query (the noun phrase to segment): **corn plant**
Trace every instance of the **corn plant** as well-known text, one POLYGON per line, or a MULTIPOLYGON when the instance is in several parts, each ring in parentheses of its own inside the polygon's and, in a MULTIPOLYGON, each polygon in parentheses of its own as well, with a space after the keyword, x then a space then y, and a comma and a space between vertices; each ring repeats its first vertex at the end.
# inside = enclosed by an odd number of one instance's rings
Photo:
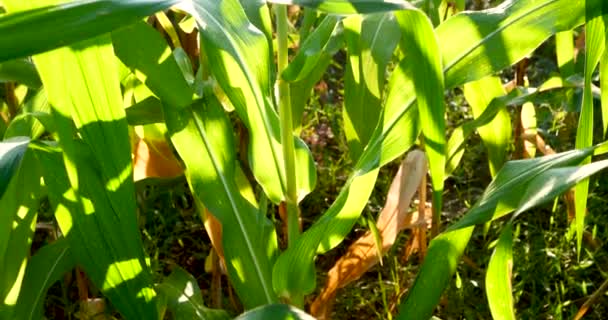
POLYGON ((603 0, 508 0, 495 8, 482 11, 464 11, 465 1, 345 0, 131 0, 42 0, 36 1, 2 0, 0 22, 0 82, 5 83, 5 121, 0 121, 3 139, 0 145, 0 319, 41 318, 47 288, 78 266, 125 319, 161 319, 168 308, 174 316, 196 319, 228 319, 227 312, 206 307, 194 278, 180 268, 160 283, 154 284, 150 263, 139 235, 131 153, 132 126, 159 124, 176 153, 203 219, 218 219, 222 234, 214 248, 222 254, 230 281, 246 311, 238 319, 312 318, 303 312, 304 298, 316 289, 315 258, 339 245, 355 225, 372 193, 380 168, 399 158, 414 146, 424 150, 428 158, 432 193, 433 239, 413 286, 401 302, 398 319, 430 319, 476 226, 510 215, 503 227, 487 271, 487 298, 494 318, 513 319, 515 314, 511 292, 512 226, 529 210, 575 188, 575 226, 580 251, 589 177, 607 166, 606 160, 592 161, 592 156, 605 153, 605 145, 593 139, 593 75, 599 63, 603 132, 608 126, 608 88, 603 82, 608 64, 607 29, 608 4, 603 0), (343 115, 344 129, 354 167, 333 204, 304 231, 299 226, 299 202, 313 191, 318 178, 310 151, 299 135, 303 110, 314 88, 339 50, 346 51, 343 115), (513 131, 508 110, 527 103, 551 102, 574 91, 581 91, 580 116, 574 151, 505 162, 513 131), (491 153, 489 164, 494 178, 481 197, 458 222, 444 227, 441 223, 443 183, 461 160, 465 138, 478 131, 491 153), (559 38, 557 52, 563 74, 559 85, 546 90, 520 86, 507 93, 495 75, 525 58, 554 34, 559 38), (463 124, 446 137, 444 92, 462 87, 474 111, 475 119, 463 124), (62 235, 29 256, 41 200, 48 199, 62 235), (583 82, 572 81, 572 30, 584 25, 586 29, 583 82), (278 234, 263 204, 267 200, 285 209, 287 248, 279 249, 278 234), (183 51, 175 28, 195 31, 196 50, 183 51), (156 14, 166 18, 168 12, 182 20, 163 24, 164 34, 144 20, 156 14), (304 13, 296 31, 288 19, 287 6, 301 6, 304 13), (247 139, 234 134, 231 116, 240 120, 248 132, 247 139), (289 55, 290 34, 298 32, 297 49, 289 55), (258 187, 257 195, 246 191, 258 187), (243 138, 247 149, 238 147, 243 138))

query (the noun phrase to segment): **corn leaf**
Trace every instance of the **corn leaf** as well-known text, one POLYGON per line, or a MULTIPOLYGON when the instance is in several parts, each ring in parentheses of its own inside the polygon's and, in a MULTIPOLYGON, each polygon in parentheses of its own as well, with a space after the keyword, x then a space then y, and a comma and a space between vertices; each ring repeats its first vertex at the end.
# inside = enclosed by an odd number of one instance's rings
POLYGON ((91 152, 81 140, 74 147, 76 155, 70 159, 80 164, 73 180, 87 181, 74 188, 71 182, 59 149, 43 145, 37 146, 36 158, 41 163, 44 179, 49 191, 49 200, 55 211, 55 215, 62 232, 68 238, 75 262, 83 267, 88 276, 125 318, 149 317, 154 320, 158 318, 155 303, 155 293, 151 286, 151 281, 146 265, 142 263, 133 248, 137 243, 130 243, 131 239, 121 231, 125 229, 122 217, 116 214, 106 192, 106 186, 99 174, 101 168, 97 165, 91 152))
POLYGON ((386 68, 392 57, 400 36, 399 26, 392 13, 363 15, 354 15, 344 20, 345 34, 348 55, 344 81, 344 97, 343 112, 344 130, 349 146, 349 152, 352 160, 356 161, 369 141, 380 115, 382 98, 386 81, 386 68))
MULTIPOLYGON (((146 263, 136 218, 136 210, 127 124, 123 107, 118 74, 106 70, 117 70, 111 44, 108 36, 92 39, 33 57, 46 90, 58 131, 60 145, 63 150, 64 165, 58 165, 51 160, 47 161, 54 172, 44 172, 45 181, 51 188, 49 196, 57 211, 56 215, 62 232, 69 237, 76 261, 81 265, 93 282, 126 318, 146 317, 155 320, 158 316, 154 301, 155 297, 150 271, 146 263), (74 140, 71 119, 83 140, 74 140)), ((95 17, 95 21, 99 21, 98 12, 86 12, 92 7, 64 5, 43 9, 34 9, 40 19, 47 19, 57 13, 51 8, 79 8, 79 21, 86 21, 85 17, 95 17)), ((10 12, 31 8, 31 4, 15 1, 4 1, 10 12)), ((56 5, 59 1, 36 2, 37 6, 56 5)), ((18 17, 29 17, 29 12, 14 14, 18 17)), ((68 23, 72 18, 68 15, 65 20, 57 19, 68 23)), ((127 6, 122 9, 143 9, 127 6)), ((129 21, 127 16, 118 16, 129 21)), ((44 159, 55 158, 46 155, 44 159)))
POLYGON ((400 306, 399 319, 411 319, 430 318, 434 308, 438 302, 443 291, 456 269, 457 263, 465 248, 472 233, 474 226, 499 218, 517 209, 529 185, 537 176, 551 169, 566 166, 576 165, 593 153, 594 148, 589 148, 582 150, 574 150, 558 154, 531 159, 511 161, 506 163, 499 172, 480 198, 464 217, 451 226, 444 232, 431 241, 427 255, 422 267, 408 295, 400 306))
POLYGON ((9 13, 16 10, 33 9, 15 14, 10 14, 0 17, 0 62, 23 57, 43 52, 103 34, 136 21, 142 18, 169 7, 179 2, 179 0, 141 0, 137 1, 105 0, 96 1, 84 0, 73 1, 68 4, 58 4, 47 1, 43 2, 46 6, 38 3, 35 9, 27 2, 20 3, 12 0, 4 2, 9 13))
POLYGON ((495 250, 490 259, 485 279, 486 291, 491 312, 493 319, 502 320, 516 319, 514 314, 512 290, 512 279, 513 255, 512 251, 513 241, 512 223, 509 222, 503 229, 498 240, 495 250))
POLYGON ((574 34, 572 30, 568 30, 560 32, 555 35, 556 51, 557 61, 561 76, 565 79, 571 76, 575 73, 574 52, 574 34))
POLYGON ((33 139, 39 138, 45 131, 51 132, 55 131, 54 125, 50 111, 50 106, 47 99, 46 92, 43 87, 32 97, 23 104, 21 108, 22 110, 20 114, 11 120, 3 138, 7 138, 21 136, 27 136, 33 139))
MULTIPOLYGON (((512 132, 510 116, 506 109, 501 108, 496 114, 490 122, 483 126, 477 128, 487 150, 490 171, 494 177, 503 164, 506 158, 512 132)), ((501 81, 498 77, 488 77, 464 85, 464 95, 472 110, 474 118, 478 118, 490 104, 492 100, 505 94, 501 81)))
POLYGON ((157 290, 165 297, 174 319, 179 320, 193 319, 200 320, 226 320, 230 318, 224 310, 216 310, 205 307, 200 289, 195 278, 186 271, 178 267, 160 284, 157 286, 157 290))
POLYGON ((337 51, 343 47, 343 29, 340 24, 336 24, 329 38, 325 38, 327 30, 320 26, 325 26, 336 17, 327 16, 321 23, 306 39, 313 37, 319 41, 328 41, 321 45, 319 49, 312 48, 317 46, 317 40, 306 40, 302 45, 296 56, 283 73, 284 77, 287 72, 301 74, 297 69, 294 64, 300 55, 314 57, 315 63, 308 68, 308 74, 304 77, 298 76, 302 80, 296 81, 290 81, 290 90, 292 113, 294 131, 297 132, 301 129, 301 125, 304 108, 310 97, 314 86, 320 81, 331 62, 334 55, 337 51), (295 69, 295 71, 287 71, 295 69))
MULTIPOLYGON (((276 237, 271 223, 264 216, 260 215, 254 205, 242 196, 237 185, 235 149, 233 133, 228 119, 215 97, 207 93, 206 102, 196 101, 186 106, 170 104, 181 100, 166 96, 191 89, 183 78, 171 85, 182 87, 170 92, 160 88, 167 78, 180 71, 165 41, 153 28, 141 22, 113 34, 116 54, 126 65, 132 68, 145 79, 147 84, 161 100, 166 123, 173 143, 186 166, 186 175, 196 198, 221 222, 223 234, 222 244, 230 277, 241 299, 247 308, 274 302, 276 298, 272 289, 270 274, 270 260, 277 250, 276 237), (147 50, 139 50, 145 44, 147 50)), ((192 91, 186 97, 192 97, 192 91)))
POLYGON ((321 59, 329 52, 336 51, 331 47, 334 43, 333 39, 335 35, 341 33, 340 17, 328 15, 324 18, 316 29, 306 39, 300 47, 299 51, 282 74, 283 79, 290 82, 295 82, 303 80, 308 77, 318 64, 321 59))
POLYGON ((446 160, 445 153, 446 142, 445 133, 444 75, 442 71, 440 52, 436 36, 431 23, 427 16, 420 11, 397 11, 396 16, 402 31, 401 46, 407 50, 407 55, 405 59, 410 59, 415 61, 413 73, 414 88, 416 93, 419 112, 420 123, 424 137, 424 143, 429 165, 433 194, 432 201, 434 232, 441 216, 443 187, 446 160))
POLYGON ((335 264, 328 273, 326 285, 312 303, 310 311, 316 317, 322 319, 330 319, 332 307, 337 290, 360 278, 366 272, 378 263, 382 263, 381 257, 389 251, 395 242, 400 232, 405 229, 417 227, 417 223, 431 217, 419 217, 417 212, 411 214, 410 207, 411 201, 427 171, 426 158, 423 152, 419 150, 411 151, 401 165, 391 184, 390 189, 387 195, 386 203, 380 214, 376 223, 370 221, 370 230, 349 246, 348 250, 335 264), (377 226, 376 233, 372 230, 377 226))
POLYGON ((496 70, 500 70, 518 61, 529 54, 550 36, 558 32, 569 30, 585 22, 585 5, 593 17, 601 15, 601 7, 608 5, 602 0, 575 1, 567 0, 542 0, 538 1, 524 0, 507 0, 498 7, 484 11, 470 12, 463 12, 452 17, 439 26, 436 31, 439 41, 442 46, 443 64, 446 75, 446 87, 451 88, 460 84, 475 80, 480 79, 496 70))
POLYGON ((40 195, 40 169, 28 147, 30 140, 22 137, 0 142, 0 189, 0 227, 0 286, 0 317, 4 319, 11 319, 17 304, 29 256, 29 251, 32 241, 38 210, 38 199, 40 195))
POLYGON ((295 294, 308 294, 314 290, 316 278, 314 266, 314 255, 323 253, 337 246, 349 232, 359 217, 373 189, 377 176, 379 167, 393 160, 402 154, 413 145, 420 132, 417 109, 412 107, 414 101, 412 75, 416 61, 412 59, 403 59, 392 75, 388 87, 389 94, 378 124, 370 141, 354 168, 353 172, 341 190, 337 198, 328 210, 307 230, 301 235, 294 245, 281 254, 273 269, 273 285, 277 294, 288 299, 295 294))
POLYGON ((316 319, 303 311, 295 307, 289 305, 283 304, 272 304, 259 307, 249 311, 235 318, 234 320, 255 320, 278 319, 301 320, 312 320, 316 319))
MULTIPOLYGON (((267 38, 249 22, 238 0, 227 0, 219 3, 199 0, 194 0, 189 12, 196 18, 202 38, 201 46, 209 62, 211 72, 234 106, 237 113, 249 130, 250 136, 248 155, 253 174, 264 190, 269 199, 275 203, 284 200, 286 191, 286 179, 281 145, 279 119, 274 106, 270 60, 259 57, 268 57, 270 53, 267 38)), ((312 157, 305 143, 299 138, 294 136, 296 151, 296 180, 299 200, 313 189, 316 182, 316 173, 312 157)))
POLYGON ((408 9, 413 9, 414 7, 409 3, 403 0, 268 0, 268 3, 298 5, 334 14, 347 14, 383 12, 390 11, 408 9))
POLYGON ((490 261, 486 277, 486 290, 491 311, 494 319, 515 319, 513 305, 511 277, 512 273, 512 221, 522 213, 534 207, 551 201, 580 182, 608 167, 608 160, 603 160, 580 166, 549 169, 541 173, 528 183, 527 188, 520 199, 519 204, 510 221, 502 231, 495 250, 490 261))
POLYGON ((15 313, 15 319, 32 320, 43 318, 43 309, 47 292, 50 287, 56 282, 62 279, 66 273, 73 269, 76 265, 69 245, 69 240, 65 238, 61 238, 50 244, 44 246, 37 251, 28 264, 23 282, 23 289, 20 294, 17 307, 15 313))
MULTIPOLYGON (((594 72, 605 49, 605 29, 603 19, 601 16, 592 19, 588 16, 587 19, 585 42, 584 85, 575 145, 579 149, 591 146, 593 142, 593 123, 594 119, 592 87, 592 77, 594 72)), ((587 207, 587 200, 589 188, 588 181, 584 181, 575 187, 575 223, 577 250, 580 255, 584 227, 584 223, 587 207)), ((586 10, 589 16, 591 13, 589 6, 586 10)), ((584 162, 588 163, 591 159, 588 159, 584 162)))
POLYGON ((17 59, 15 60, 7 61, 0 64, 0 83, 12 81, 21 83, 31 88, 36 89, 41 86, 41 82, 35 67, 31 61, 24 59, 17 59))
POLYGON ((531 89, 521 90, 517 89, 504 96, 494 98, 484 111, 475 119, 464 123, 455 129, 449 139, 447 145, 447 160, 446 170, 449 175, 457 166, 462 158, 464 150, 464 142, 477 128, 485 126, 492 121, 499 112, 509 106, 515 106, 524 104, 530 102, 537 104, 545 103, 555 105, 559 104, 572 99, 576 91, 582 89, 577 85, 567 85, 563 87, 558 87, 542 91, 531 89))

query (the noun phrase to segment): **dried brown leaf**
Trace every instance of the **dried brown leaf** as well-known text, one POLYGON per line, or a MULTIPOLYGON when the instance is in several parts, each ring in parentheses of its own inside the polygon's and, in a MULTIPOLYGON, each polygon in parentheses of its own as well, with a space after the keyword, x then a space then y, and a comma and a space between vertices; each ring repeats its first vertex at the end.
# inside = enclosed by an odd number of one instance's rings
POLYGON ((151 142, 139 138, 134 147, 133 152, 134 180, 136 181, 150 177, 158 177, 163 178, 176 177, 183 174, 183 170, 179 162, 173 154, 171 146, 165 141, 160 140, 151 142))
MULTIPOLYGON (((410 203, 427 171, 426 157, 422 151, 415 150, 410 152, 401 165, 390 187, 385 205, 378 218, 377 227, 382 239, 382 254, 387 252, 391 248, 400 232, 405 229, 417 227, 421 224, 430 224, 426 217, 418 217, 418 211, 410 212, 410 203)), ((316 298, 311 307, 311 314, 319 319, 329 319, 336 291, 359 278, 371 268, 379 262, 379 254, 372 234, 368 231, 350 246, 346 254, 339 259, 329 272, 327 282, 320 295, 316 298)))

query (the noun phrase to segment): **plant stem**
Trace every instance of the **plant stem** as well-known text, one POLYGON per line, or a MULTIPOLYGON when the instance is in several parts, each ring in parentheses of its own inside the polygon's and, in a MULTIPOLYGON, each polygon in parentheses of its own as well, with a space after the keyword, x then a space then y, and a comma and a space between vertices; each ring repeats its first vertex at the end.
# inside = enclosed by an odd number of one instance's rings
MULTIPOLYGON (((297 202, 297 192, 295 168, 295 147, 294 142, 290 90, 289 83, 282 79, 281 75, 288 65, 288 31, 287 8, 285 5, 274 5, 277 28, 278 92, 279 98, 279 114, 281 126, 281 141, 283 149, 283 155, 285 171, 286 189, 285 201, 287 214, 287 229, 288 247, 292 246, 300 235, 299 215, 299 210, 297 202)), ((290 303, 298 307, 303 307, 303 296, 295 293, 291 298, 290 303)))
POLYGON ((295 168, 295 148, 293 136, 293 129, 290 90, 289 84, 281 78, 282 72, 286 69, 288 62, 288 32, 287 9, 285 5, 275 5, 274 9, 275 13, 277 28, 278 80, 279 104, 279 112, 281 127, 281 141, 283 148, 283 156, 285 169, 286 191, 286 200, 288 235, 288 246, 292 245, 299 235, 300 231, 299 224, 299 214, 298 210, 295 168))

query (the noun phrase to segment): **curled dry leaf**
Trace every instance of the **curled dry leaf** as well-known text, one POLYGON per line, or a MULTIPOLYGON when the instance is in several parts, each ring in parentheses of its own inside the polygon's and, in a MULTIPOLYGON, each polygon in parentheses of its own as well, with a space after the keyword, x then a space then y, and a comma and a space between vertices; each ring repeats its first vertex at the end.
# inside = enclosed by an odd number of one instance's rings
POLYGON ((346 254, 339 259, 329 272, 326 285, 311 306, 311 314, 319 319, 329 319, 334 298, 337 290, 358 279, 366 272, 379 262, 379 256, 387 252, 394 243, 399 232, 405 229, 414 228, 421 224, 430 224, 430 215, 419 220, 418 211, 410 212, 410 203, 427 171, 426 156, 421 150, 411 151, 401 165, 390 187, 385 205, 378 218, 377 227, 382 239, 382 253, 378 254, 373 235, 369 231, 351 245, 346 254))

